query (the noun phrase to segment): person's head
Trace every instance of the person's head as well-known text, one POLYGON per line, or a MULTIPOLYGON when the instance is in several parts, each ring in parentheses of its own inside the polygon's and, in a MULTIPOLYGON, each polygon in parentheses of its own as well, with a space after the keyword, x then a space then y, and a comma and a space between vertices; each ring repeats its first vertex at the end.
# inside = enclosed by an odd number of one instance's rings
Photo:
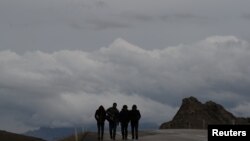
POLYGON ((117 107, 117 103, 113 103, 113 108, 116 108, 117 107))
POLYGON ((99 110, 105 110, 103 106, 101 104, 99 107, 99 110))
POLYGON ((132 110, 136 110, 137 108, 136 104, 135 106, 134 104, 132 107, 132 110))
POLYGON ((127 108, 127 105, 123 105, 123 109, 127 110, 128 106, 127 108))

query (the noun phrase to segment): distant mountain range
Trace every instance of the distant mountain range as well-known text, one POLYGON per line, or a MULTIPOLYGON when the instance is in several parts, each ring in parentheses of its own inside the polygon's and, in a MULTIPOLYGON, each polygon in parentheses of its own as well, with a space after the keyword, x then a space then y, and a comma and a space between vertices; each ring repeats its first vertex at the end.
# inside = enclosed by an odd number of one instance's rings
POLYGON ((28 136, 24 135, 22 135, 18 134, 5 131, 1 131, 0 129, 0 141, 45 141, 45 140, 38 138, 28 136))
MULTIPOLYGON (((75 128, 73 127, 68 127, 56 128, 42 127, 36 130, 26 132, 25 135, 32 136, 44 139, 48 141, 56 141, 58 140, 75 134, 75 128)), ((83 129, 81 128, 76 128, 77 132, 78 133, 83 132, 83 129)))
POLYGON ((194 97, 190 97, 182 100, 182 104, 180 108, 172 120, 168 122, 163 123, 160 127, 160 129, 182 128, 201 129, 207 128, 208 123, 209 124, 250 124, 250 118, 242 118, 234 116, 234 115, 226 110, 225 110, 223 106, 211 101, 209 101, 203 104, 194 97))
MULTIPOLYGON (((75 127, 68 127, 54 128, 46 127, 42 127, 36 130, 26 132, 25 135, 32 136, 44 139, 48 141, 57 141, 64 138, 75 134, 75 127)), ((80 127, 76 128, 78 133, 86 131, 91 131, 96 132, 97 130, 97 128, 95 124, 90 124, 86 126, 84 127, 86 128, 82 128, 80 127)), ((155 123, 141 123, 140 126, 140 130, 158 129, 158 125, 155 123)), ((106 121, 105 127, 106 131, 104 132, 108 132, 108 124, 106 121)), ((120 125, 117 130, 119 133, 120 127, 120 125)), ((129 128, 130 130, 130 127, 129 128)))

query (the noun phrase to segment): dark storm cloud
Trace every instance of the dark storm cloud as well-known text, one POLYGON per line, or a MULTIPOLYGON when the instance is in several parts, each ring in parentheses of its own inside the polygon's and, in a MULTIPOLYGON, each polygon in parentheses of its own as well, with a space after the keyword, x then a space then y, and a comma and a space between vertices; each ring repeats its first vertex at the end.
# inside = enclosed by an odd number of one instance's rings
POLYGON ((174 23, 182 21, 189 22, 198 23, 205 20, 212 20, 207 17, 203 16, 199 16, 198 14, 188 13, 172 13, 174 14, 166 13, 161 13, 153 14, 147 13, 129 12, 125 12, 119 15, 121 16, 121 17, 126 19, 132 23, 136 22, 137 21, 144 23, 157 22, 174 22, 174 23))
POLYGON ((155 20, 155 16, 151 15, 148 15, 144 13, 145 14, 140 13, 130 12, 125 12, 120 15, 122 16, 120 17, 125 18, 129 20, 132 20, 144 22, 148 22, 153 21, 155 20))
POLYGON ((101 7, 102 8, 108 6, 108 5, 105 1, 101 0, 102 1, 96 1, 95 4, 97 7, 101 7))
POLYGON ((250 13, 248 14, 244 14, 241 16, 245 19, 250 20, 250 13))
MULTIPOLYGON (((200 23, 201 21, 208 20, 208 18, 204 16, 199 16, 194 14, 188 13, 179 13, 177 14, 172 14, 174 15, 167 14, 163 15, 159 15, 159 18, 158 19, 163 21, 166 22, 176 22, 180 21, 191 22, 200 23)), ((210 20, 212 20, 211 18, 210 20)))
MULTIPOLYGON (((124 38, 143 47, 145 49, 149 49, 156 48, 161 49, 167 46, 176 45, 180 43, 191 43, 206 37, 217 35, 233 35, 240 38, 248 40, 250 35, 248 30, 249 20, 242 20, 242 13, 250 13, 249 12, 249 1, 241 0, 237 1, 231 0, 222 0, 218 1, 214 0, 178 0, 174 1, 158 0, 154 1, 150 0, 122 1, 112 0, 21 0, 0 0, 0 33, 1 50, 9 49, 18 52, 34 51, 39 50, 47 52, 53 52, 64 49, 96 50, 102 46, 109 44, 113 40, 119 37, 124 38)), ((243 18, 248 19, 247 14, 243 18)))
POLYGON ((88 25, 89 23, 89 29, 99 30, 112 29, 128 28, 130 27, 130 24, 129 24, 124 21, 125 22, 119 21, 114 21, 103 19, 90 19, 86 21, 87 23, 88 25))

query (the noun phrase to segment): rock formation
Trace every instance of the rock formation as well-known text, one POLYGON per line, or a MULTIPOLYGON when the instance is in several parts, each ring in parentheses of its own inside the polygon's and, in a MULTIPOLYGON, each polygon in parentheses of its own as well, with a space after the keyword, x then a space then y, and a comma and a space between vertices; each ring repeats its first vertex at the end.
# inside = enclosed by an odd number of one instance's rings
POLYGON ((159 129, 180 128, 201 129, 207 128, 208 123, 209 124, 250 124, 250 118, 240 118, 236 117, 231 113, 226 110, 222 106, 211 101, 209 101, 203 104, 194 97, 191 97, 183 99, 182 104, 180 108, 174 117, 173 120, 162 124, 159 129))

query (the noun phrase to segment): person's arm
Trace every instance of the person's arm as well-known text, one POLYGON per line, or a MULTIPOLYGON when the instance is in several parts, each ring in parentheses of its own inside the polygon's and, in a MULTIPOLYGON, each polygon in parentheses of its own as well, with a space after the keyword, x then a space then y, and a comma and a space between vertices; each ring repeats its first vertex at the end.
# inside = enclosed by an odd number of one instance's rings
POLYGON ((116 119, 117 125, 119 125, 120 119, 120 113, 118 109, 116 109, 116 119))
POLYGON ((98 110, 96 110, 95 114, 95 118, 98 122, 99 117, 98 114, 98 110))
POLYGON ((139 109, 138 112, 138 120, 140 120, 141 116, 139 109))
POLYGON ((122 122, 121 120, 123 116, 122 113, 122 111, 120 112, 118 118, 119 116, 119 121, 122 122))
POLYGON ((110 114, 109 116, 110 112, 110 108, 108 109, 107 109, 105 118, 110 122, 110 114))
POLYGON ((106 111, 104 111, 103 115, 104 121, 107 119, 106 115, 106 111))

